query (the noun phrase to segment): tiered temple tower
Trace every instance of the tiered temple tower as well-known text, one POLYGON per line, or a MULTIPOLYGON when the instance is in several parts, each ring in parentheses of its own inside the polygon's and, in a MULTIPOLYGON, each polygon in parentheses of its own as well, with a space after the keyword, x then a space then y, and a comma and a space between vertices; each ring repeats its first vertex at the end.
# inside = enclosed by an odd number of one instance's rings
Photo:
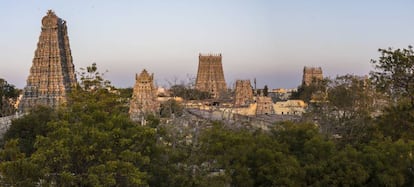
POLYGON ((205 55, 199 54, 199 63, 197 76, 196 81, 196 89, 201 91, 210 92, 214 98, 219 98, 221 93, 226 91, 227 88, 226 83, 224 78, 224 74, 222 66, 222 54, 217 54, 215 55, 211 54, 205 55))
POLYGON ((274 114, 273 103, 271 97, 261 96, 257 96, 259 97, 256 97, 257 108, 256 111, 256 115, 265 115, 274 114))
POLYGON ((132 99, 130 105, 129 113, 131 119, 135 121, 141 121, 146 114, 154 114, 158 112, 160 105, 157 99, 156 91, 158 91, 154 85, 154 78, 153 73, 151 76, 145 69, 139 74, 141 75, 136 75, 136 82, 133 91, 132 99))
POLYGON ((69 43, 66 22, 60 18, 51 10, 49 10, 42 20, 41 32, 33 60, 33 63, 27 80, 27 84, 24 90, 23 96, 19 106, 19 111, 27 111, 37 105, 44 105, 54 107, 66 102, 67 98, 67 94, 71 91, 72 87, 76 85, 76 78, 69 43))
POLYGON ((252 87, 250 81, 251 80, 238 80, 236 81, 235 94, 235 103, 234 103, 236 107, 245 106, 246 106, 252 102, 253 100, 253 94, 252 87))
POLYGON ((319 81, 323 79, 323 75, 322 68, 320 67, 306 67, 305 65, 303 72, 303 76, 302 85, 309 86, 314 80, 319 81))

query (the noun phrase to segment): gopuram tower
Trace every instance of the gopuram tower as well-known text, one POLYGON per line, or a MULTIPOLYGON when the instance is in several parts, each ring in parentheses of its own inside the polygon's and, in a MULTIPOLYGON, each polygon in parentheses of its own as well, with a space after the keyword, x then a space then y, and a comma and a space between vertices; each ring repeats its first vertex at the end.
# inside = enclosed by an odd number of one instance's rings
POLYGON ((205 55, 199 54, 199 63, 197 76, 196 80, 196 84, 195 86, 197 90, 208 92, 215 98, 219 98, 220 94, 225 91, 227 88, 224 76, 222 65, 222 54, 217 54, 215 55, 211 54, 205 55))
POLYGON ((130 103, 129 115, 132 120, 135 121, 143 120, 143 117, 147 114, 156 114, 158 111, 160 106, 157 100, 156 89, 154 85, 154 78, 153 73, 151 76, 145 69, 138 75, 136 75, 136 82, 134 86, 133 91, 132 99, 130 103))
POLYGON ((312 85, 310 84, 314 81, 321 81, 323 79, 323 75, 322 68, 320 67, 306 67, 305 65, 303 72, 303 74, 302 85, 307 86, 312 85))
POLYGON ((253 100, 253 90, 251 85, 250 80, 236 80, 235 95, 235 101, 234 105, 237 107, 244 106, 248 106, 253 100))
POLYGON ((66 102, 68 93, 70 92, 72 87, 76 85, 76 78, 73 65, 67 30, 66 22, 60 18, 51 10, 49 10, 42 20, 41 32, 33 60, 32 66, 27 80, 27 84, 23 92, 23 96, 19 106, 19 111, 27 111, 36 106, 37 105, 42 105, 54 107, 66 102))

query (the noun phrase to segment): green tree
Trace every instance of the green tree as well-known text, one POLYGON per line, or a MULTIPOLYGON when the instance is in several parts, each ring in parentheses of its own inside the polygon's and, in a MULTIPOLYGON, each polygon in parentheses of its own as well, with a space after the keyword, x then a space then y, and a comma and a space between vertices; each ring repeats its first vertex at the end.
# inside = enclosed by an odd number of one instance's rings
POLYGON ((324 102, 326 98, 326 91, 327 87, 330 82, 330 80, 326 78, 326 79, 321 80, 313 79, 313 82, 309 85, 302 85, 298 87, 297 92, 292 93, 291 99, 299 99, 305 101, 306 103, 313 102, 324 102))
POLYGON ((178 102, 172 99, 169 100, 161 104, 160 109, 160 113, 161 117, 165 117, 169 118, 173 116, 178 117, 182 115, 183 113, 184 107, 178 102))
POLYGON ((5 144, 4 149, 0 151, 0 175, 2 176, 0 179, 0 186, 36 186, 38 183, 40 178, 42 174, 40 172, 40 167, 25 157, 25 154, 20 152, 19 143, 18 139, 11 139, 5 144))
POLYGON ((160 118, 152 114, 149 114, 145 116, 146 124, 148 126, 152 128, 157 128, 160 123, 160 118))
POLYGON ((173 126, 163 125, 157 127, 157 134, 159 141, 153 154, 151 157, 151 166, 150 173, 151 177, 149 181, 150 186, 178 186, 195 186, 197 180, 195 175, 197 170, 195 170, 197 164, 196 159, 198 158, 196 141, 190 144, 186 143, 186 134, 181 132, 185 131, 185 129, 175 128, 178 124, 173 126))
POLYGON ((110 81, 104 79, 104 74, 99 72, 96 63, 93 63, 92 65, 85 68, 80 68, 81 70, 82 71, 77 73, 80 75, 80 81, 81 79, 80 85, 83 89, 88 91, 95 90, 95 89, 98 90, 102 88, 107 88, 111 87, 110 85, 110 81))
POLYGON ((411 105, 414 109, 414 52, 412 46, 408 46, 408 49, 397 49, 395 50, 391 48, 385 49, 378 49, 381 54, 378 60, 370 60, 374 66, 375 70, 370 73, 371 76, 377 86, 378 89, 387 93, 394 99, 398 101, 402 101, 407 100, 411 105))
POLYGON ((148 166, 152 147, 154 143, 154 131, 145 127, 138 126, 130 121, 126 116, 110 115, 96 111, 91 114, 84 114, 79 121, 75 123, 69 123, 70 119, 57 122, 48 123, 53 130, 45 136, 38 136, 36 143, 36 150, 31 157, 32 162, 40 166, 45 174, 42 179, 49 183, 56 183, 62 185, 96 186, 107 185, 133 186, 146 184, 147 176, 145 170, 148 166))
POLYGON ((377 118, 376 122, 378 129, 382 135, 390 138, 395 141, 401 139, 407 139, 414 140, 414 111, 410 103, 402 103, 395 106, 389 106, 384 110, 382 115, 377 118))
POLYGON ((274 138, 281 144, 287 146, 289 153, 297 159, 303 171, 303 178, 299 178, 301 181, 303 186, 363 186, 369 178, 369 174, 366 170, 366 167, 359 161, 363 158, 361 152, 350 146, 337 146, 334 141, 328 139, 317 131, 319 131, 318 126, 308 123, 300 123, 284 122, 282 123, 276 124, 276 127, 272 133, 274 138))
POLYGON ((341 136, 341 140, 345 143, 353 143, 357 144, 363 141, 368 142, 373 123, 372 115, 379 110, 378 101, 382 98, 381 94, 377 93, 373 87, 370 80, 365 77, 359 77, 352 75, 345 75, 343 76, 339 76, 332 80, 328 80, 329 84, 326 85, 326 99, 322 102, 317 102, 309 103, 308 111, 303 117, 308 121, 316 121, 320 127, 321 131, 326 134, 331 135, 337 134, 341 136))
POLYGON ((265 133, 259 131, 255 132, 250 132, 246 130, 240 130, 228 129, 220 124, 216 124, 213 128, 206 131, 200 137, 201 144, 199 156, 200 161, 208 166, 205 171, 209 171, 207 176, 213 176, 218 177, 223 180, 224 184, 229 184, 233 186, 296 186, 301 184, 303 175, 298 161, 295 156, 289 154, 288 148, 272 137, 265 133))
POLYGON ((327 159, 327 164, 323 173, 323 178, 317 184, 323 186, 362 186, 366 185, 366 184, 369 179, 369 174, 366 168, 361 161, 363 154, 356 149, 350 146, 346 146, 346 147, 338 151, 331 157, 327 159))
POLYGON ((401 138, 414 140, 413 134, 414 130, 413 126, 414 98, 414 53, 412 45, 405 49, 394 49, 390 48, 386 49, 378 49, 381 54, 378 60, 371 60, 372 63, 375 69, 370 74, 372 79, 376 86, 376 88, 386 94, 390 98, 388 107, 384 110, 377 122, 380 132, 385 136, 389 137, 393 140, 397 140, 401 138))
POLYGON ((287 145, 290 153, 294 155, 301 160, 303 160, 302 156, 303 157, 307 155, 304 152, 304 147, 306 142, 319 135, 319 130, 317 126, 313 124, 309 123, 298 123, 298 124, 291 122, 283 122, 275 124, 274 130, 272 128, 272 134, 275 140, 279 142, 284 145, 287 145))
POLYGON ((269 86, 265 85, 263 90, 263 94, 264 96, 268 96, 268 91, 269 93, 268 87, 269 86))
POLYGON ((171 95, 174 96, 181 97, 186 100, 199 100, 210 99, 211 97, 210 93, 208 92, 199 91, 199 90, 187 87, 184 85, 172 85, 170 89, 171 95))
POLYGON ((119 88, 117 89, 119 92, 121 98, 125 98, 129 99, 132 98, 133 90, 134 89, 130 87, 128 88, 119 88))
POLYGON ((15 88, 15 86, 11 84, 7 83, 7 81, 3 79, 0 78, 0 117, 5 116, 12 115, 16 110, 17 109, 13 106, 17 99, 19 95, 19 90, 15 88))
POLYGON ((414 184, 413 179, 414 175, 412 170, 414 162, 414 159, 412 155, 412 150, 414 150, 414 141, 403 141, 405 140, 392 141, 389 139, 385 139, 380 141, 372 141, 371 143, 364 145, 361 149, 362 156, 361 163, 366 167, 366 171, 369 173, 369 177, 366 183, 367 186, 413 186, 414 184))
POLYGON ((19 139, 19 144, 20 150, 28 156, 29 156, 35 151, 34 147, 35 141, 37 136, 45 136, 48 132, 47 123, 53 120, 56 120, 56 113, 50 108, 42 106, 33 109, 30 113, 26 115, 21 118, 13 120, 11 125, 7 131, 4 136, 4 142, 14 139, 19 139))

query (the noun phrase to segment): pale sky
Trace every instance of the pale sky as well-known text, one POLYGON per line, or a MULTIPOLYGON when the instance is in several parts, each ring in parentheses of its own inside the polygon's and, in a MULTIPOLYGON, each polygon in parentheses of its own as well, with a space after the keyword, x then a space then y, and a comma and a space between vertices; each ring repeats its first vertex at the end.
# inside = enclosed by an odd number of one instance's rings
POLYGON ((46 15, 48 9, 54 10, 59 17, 67 21, 68 31, 74 64, 77 70, 96 62, 101 71, 109 70, 105 77, 117 87, 133 87, 135 74, 141 72, 144 68, 153 73, 159 86, 168 86, 167 80, 180 82, 197 75, 198 53, 223 53, 223 67, 227 84, 231 86, 237 79, 257 79, 258 87, 262 87, 266 84, 271 88, 296 88, 301 82, 303 66, 321 66, 326 77, 346 74, 367 75, 372 68, 370 60, 379 58, 378 48, 404 48, 414 44, 414 1, 410 0, 288 0, 268 0, 162 0, 77 0, 65 1, 47 0, 35 1, 13 0, 0 0, 0 77, 22 89, 25 85, 40 33, 42 17, 46 15))

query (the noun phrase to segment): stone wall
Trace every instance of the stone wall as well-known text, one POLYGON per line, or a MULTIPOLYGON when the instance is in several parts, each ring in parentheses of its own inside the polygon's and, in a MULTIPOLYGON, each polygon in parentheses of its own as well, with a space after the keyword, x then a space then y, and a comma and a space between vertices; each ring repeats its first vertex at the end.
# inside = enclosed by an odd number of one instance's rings
POLYGON ((0 138, 3 138, 3 136, 9 128, 11 124, 11 121, 14 119, 16 119, 24 115, 20 114, 17 114, 15 115, 3 117, 0 118, 0 138))

